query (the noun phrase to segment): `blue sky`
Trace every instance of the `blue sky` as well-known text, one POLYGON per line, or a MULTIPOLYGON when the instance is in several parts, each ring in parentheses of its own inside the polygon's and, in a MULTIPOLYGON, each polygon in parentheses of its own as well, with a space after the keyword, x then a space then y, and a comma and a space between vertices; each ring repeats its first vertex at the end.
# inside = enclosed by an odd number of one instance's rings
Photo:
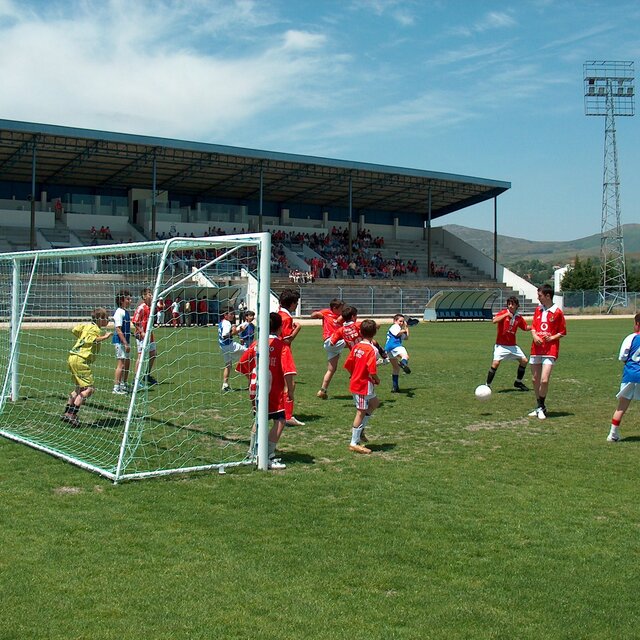
MULTIPOLYGON (((513 189, 499 199, 499 233, 536 240, 573 239, 600 232, 604 129, 604 118, 584 116, 583 63, 587 60, 640 60, 640 5, 637 1, 491 0, 185 0, 181 1, 113 0, 0 0, 0 118, 127 132, 408 167, 510 181, 513 189)), ((640 137, 638 116, 616 119, 621 191, 622 223, 640 222, 640 137)), ((438 221, 492 229, 494 207, 488 202, 438 221)))

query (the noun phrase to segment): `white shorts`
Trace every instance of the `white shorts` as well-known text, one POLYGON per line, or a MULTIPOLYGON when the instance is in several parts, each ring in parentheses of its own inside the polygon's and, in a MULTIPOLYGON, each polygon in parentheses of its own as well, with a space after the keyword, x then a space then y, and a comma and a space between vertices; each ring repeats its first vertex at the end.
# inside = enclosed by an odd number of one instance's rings
POLYGON ((399 357, 402 359, 408 359, 409 357, 406 348, 402 346, 399 346, 392 349, 387 352, 390 357, 399 357))
POLYGON ((124 346, 120 343, 117 343, 114 345, 115 349, 115 353, 116 359, 121 360, 130 360, 130 353, 125 350, 124 346))
POLYGON ((220 347, 221 349, 225 364, 225 365, 229 365, 240 357, 240 356, 247 348, 243 345, 236 342, 232 342, 231 344, 222 346, 220 347))
POLYGON ((540 355, 531 355, 529 359, 529 363, 533 365, 541 364, 544 365, 555 365, 556 358, 552 356, 540 355))
MULTIPOLYGON (((149 354, 155 354, 156 352, 156 343, 154 342, 149 342, 148 346, 147 344, 147 349, 149 354)), ((143 343, 143 340, 137 340, 136 338, 137 352, 140 353, 142 352, 143 343)))
POLYGON ((374 384, 370 383, 370 393, 365 395, 357 394, 352 394, 356 408, 356 409, 360 410, 364 410, 368 409, 369 405, 369 401, 377 397, 373 389, 373 385, 374 384))
POLYGON ((331 344, 330 337, 324 341, 323 345, 325 350, 327 354, 327 359, 329 360, 339 355, 344 348, 345 344, 344 340, 340 340, 335 344, 331 344))
POLYGON ((493 359, 494 361, 513 360, 521 360, 526 357, 521 348, 517 345, 511 346, 500 345, 496 344, 494 348, 493 359))
POLYGON ((631 400, 640 400, 640 383, 629 382, 625 383, 623 382, 620 386, 620 390, 616 396, 617 399, 623 398, 631 400))

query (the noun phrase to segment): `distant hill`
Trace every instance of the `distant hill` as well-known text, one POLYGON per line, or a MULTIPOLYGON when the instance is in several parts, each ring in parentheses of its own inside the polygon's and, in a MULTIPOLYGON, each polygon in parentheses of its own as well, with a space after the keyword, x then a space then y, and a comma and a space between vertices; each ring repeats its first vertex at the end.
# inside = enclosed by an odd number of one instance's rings
MULTIPOLYGON (((563 264, 569 262, 577 255, 583 258, 600 256, 600 234, 563 242, 555 241, 534 241, 502 235, 498 234, 498 262, 507 265, 520 260, 535 259, 556 264, 563 264)), ((459 225, 444 225, 445 229, 481 251, 489 255, 493 255, 493 232, 471 228, 459 225)), ((640 224, 625 224, 623 228, 625 251, 626 259, 640 259, 640 224)))

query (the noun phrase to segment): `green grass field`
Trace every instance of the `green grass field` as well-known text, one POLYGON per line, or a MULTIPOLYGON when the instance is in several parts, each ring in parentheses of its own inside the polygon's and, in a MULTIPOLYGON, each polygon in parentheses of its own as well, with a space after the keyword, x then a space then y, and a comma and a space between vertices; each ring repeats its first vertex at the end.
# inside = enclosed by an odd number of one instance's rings
MULTIPOLYGON (((633 322, 618 320, 570 320, 548 396, 549 420, 524 418, 535 402, 532 394, 513 390, 515 363, 504 363, 494 380, 492 400, 483 404, 474 398, 473 388, 483 382, 491 359, 495 329, 488 323, 422 324, 414 329, 408 345, 413 373, 401 377, 402 394, 390 394, 390 369, 381 369, 381 407, 367 428, 374 454, 362 457, 347 450, 354 409, 343 370, 334 379, 327 402, 315 398, 324 370, 319 327, 304 327, 293 348, 299 368, 296 414, 307 426, 287 429, 280 444, 286 471, 263 473, 240 467, 222 475, 205 473, 113 485, 104 479, 21 445, 0 438, 1 517, 0 522, 0 639, 259 638, 403 639, 408 638, 637 638, 639 617, 635 594, 640 582, 640 511, 637 496, 640 432, 638 408, 633 405, 622 425, 623 442, 613 445, 605 442, 621 374, 616 351, 633 322)), ((109 388, 99 391, 92 400, 110 402, 109 388)), ((528 350, 526 333, 519 342, 528 350)))

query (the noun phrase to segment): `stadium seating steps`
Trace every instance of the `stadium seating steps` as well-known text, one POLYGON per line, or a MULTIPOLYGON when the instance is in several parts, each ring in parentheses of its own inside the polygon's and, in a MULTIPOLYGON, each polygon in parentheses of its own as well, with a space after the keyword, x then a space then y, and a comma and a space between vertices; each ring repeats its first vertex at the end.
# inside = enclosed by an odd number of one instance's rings
MULTIPOLYGON (((313 284, 297 285, 304 292, 301 313, 306 316, 314 309, 324 307, 331 298, 339 296, 362 308, 362 312, 372 315, 394 313, 401 307, 404 313, 421 314, 427 298, 442 289, 465 288, 496 289, 502 299, 514 294, 514 290, 494 281, 490 277, 437 243, 432 243, 431 261, 436 265, 458 273, 461 280, 450 280, 445 277, 428 277, 429 271, 426 240, 389 240, 385 239, 385 245, 380 251, 385 260, 401 259, 405 262, 416 260, 419 268, 418 274, 409 274, 399 277, 386 279, 340 278, 319 278, 313 284)), ((95 242, 87 230, 71 230, 57 222, 55 229, 38 230, 50 247, 73 246, 89 246, 95 242)), ((1 227, 0 232, 0 252, 29 250, 30 238, 29 228, 1 227)), ((277 292, 292 284, 287 276, 273 275, 272 289, 277 292)), ((100 245, 115 243, 119 241, 100 239, 100 245)))

